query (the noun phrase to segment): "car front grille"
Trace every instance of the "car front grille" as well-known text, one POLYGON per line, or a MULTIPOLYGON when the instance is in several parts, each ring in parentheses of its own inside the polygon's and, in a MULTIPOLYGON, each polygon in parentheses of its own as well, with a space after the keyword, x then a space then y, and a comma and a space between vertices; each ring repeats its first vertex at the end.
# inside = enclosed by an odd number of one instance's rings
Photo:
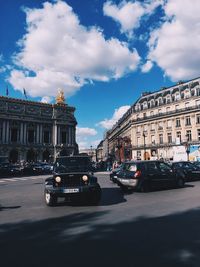
POLYGON ((67 175, 61 176, 62 182, 61 180, 60 186, 63 187, 68 187, 81 186, 85 185, 84 180, 83 182, 82 177, 83 175, 81 174, 71 174, 67 175))

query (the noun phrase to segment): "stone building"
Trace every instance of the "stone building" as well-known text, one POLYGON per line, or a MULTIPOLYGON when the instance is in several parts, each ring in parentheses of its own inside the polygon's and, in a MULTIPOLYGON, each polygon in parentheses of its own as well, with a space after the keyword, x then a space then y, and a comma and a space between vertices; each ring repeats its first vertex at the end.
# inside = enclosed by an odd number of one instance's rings
POLYGON ((0 96, 0 156, 7 156, 10 161, 14 162, 23 160, 28 161, 53 161, 58 154, 63 155, 69 155, 73 153, 78 153, 78 147, 75 140, 77 123, 74 116, 75 108, 68 106, 65 102, 63 93, 61 90, 56 99, 56 104, 48 104, 0 96))
POLYGON ((120 159, 124 160, 130 157, 133 159, 155 159, 162 158, 172 160, 177 152, 178 150, 189 154, 191 146, 200 144, 200 77, 186 82, 180 82, 173 86, 154 92, 146 92, 139 98, 108 133, 109 152, 113 154, 120 159))

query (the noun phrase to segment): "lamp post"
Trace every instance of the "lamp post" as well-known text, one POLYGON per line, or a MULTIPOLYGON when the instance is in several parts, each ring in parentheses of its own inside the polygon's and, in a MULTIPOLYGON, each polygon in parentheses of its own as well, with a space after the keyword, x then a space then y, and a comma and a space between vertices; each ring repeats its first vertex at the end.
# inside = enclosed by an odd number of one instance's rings
POLYGON ((119 163, 121 163, 121 157, 120 153, 121 143, 121 137, 118 137, 117 140, 117 146, 116 146, 118 149, 118 151, 119 163))
POLYGON ((190 136, 186 135, 186 139, 187 139, 185 146, 187 155, 187 161, 189 161, 190 145, 189 142, 189 137, 190 136))
POLYGON ((143 131, 144 144, 144 160, 146 160, 146 141, 145 143, 146 140, 145 139, 146 137, 144 132, 143 131))

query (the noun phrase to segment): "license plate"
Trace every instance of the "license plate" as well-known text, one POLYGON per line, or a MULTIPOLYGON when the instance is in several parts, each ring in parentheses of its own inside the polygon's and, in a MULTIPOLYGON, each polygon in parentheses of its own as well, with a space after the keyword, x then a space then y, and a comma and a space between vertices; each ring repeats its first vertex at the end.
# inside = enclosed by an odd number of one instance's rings
POLYGON ((67 188, 69 189, 64 189, 64 193, 78 193, 79 192, 79 188, 67 188))

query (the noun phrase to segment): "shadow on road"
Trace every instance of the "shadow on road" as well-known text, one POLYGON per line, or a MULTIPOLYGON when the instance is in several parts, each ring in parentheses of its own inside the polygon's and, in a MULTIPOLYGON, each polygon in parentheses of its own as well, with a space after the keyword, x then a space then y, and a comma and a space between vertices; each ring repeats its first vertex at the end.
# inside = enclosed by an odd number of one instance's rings
POLYGON ((0 205, 0 211, 8 209, 17 209, 21 207, 22 206, 11 206, 5 207, 0 205))
POLYGON ((196 209, 188 212, 166 216, 151 218, 142 217, 123 223, 110 224, 105 221, 98 222, 98 219, 103 218, 106 212, 79 213, 58 218, 45 220, 36 222, 24 222, 17 224, 8 224, 0 225, 1 266, 5 267, 9 266, 22 267, 27 266, 31 267, 46 266, 50 267, 61 266, 77 267, 81 266, 96 267, 109 266, 142 267, 182 267, 186 266, 195 267, 200 266, 200 233, 199 229, 200 221, 200 209, 196 209))
POLYGON ((101 201, 99 205, 102 206, 106 206, 113 205, 125 202, 127 201, 124 197, 120 188, 118 187, 114 187, 112 188, 102 188, 102 196, 101 201))

